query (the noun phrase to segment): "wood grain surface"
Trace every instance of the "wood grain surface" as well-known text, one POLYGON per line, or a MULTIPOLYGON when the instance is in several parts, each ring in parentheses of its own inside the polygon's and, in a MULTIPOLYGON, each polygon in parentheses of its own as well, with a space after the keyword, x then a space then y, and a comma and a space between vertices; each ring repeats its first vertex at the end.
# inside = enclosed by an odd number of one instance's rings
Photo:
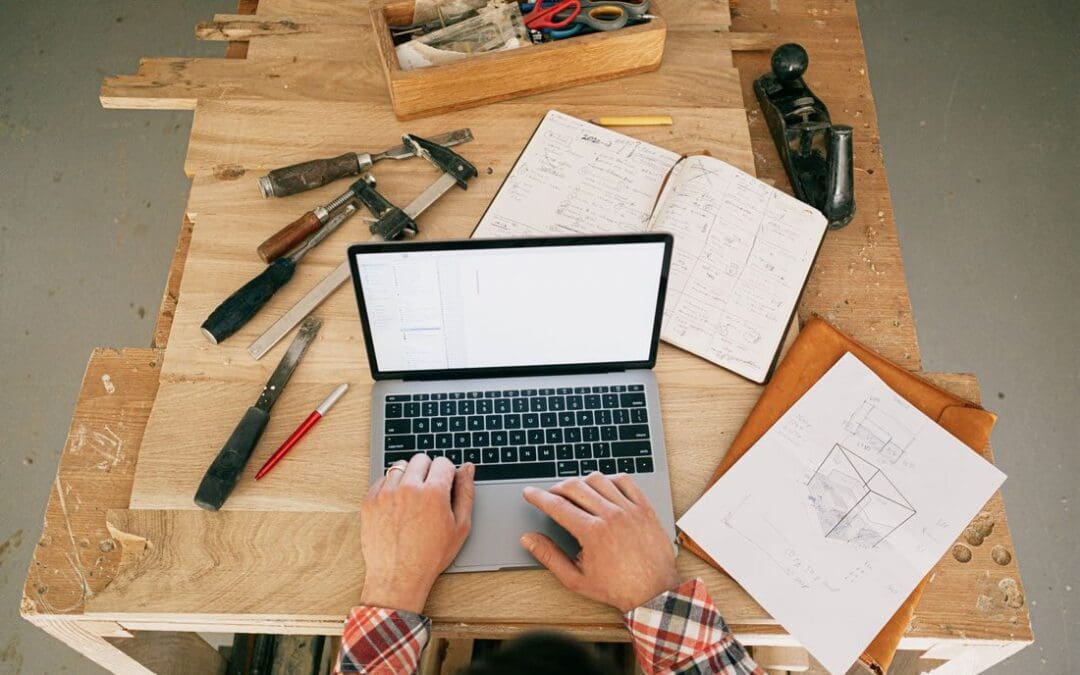
MULTIPOLYGON (((376 61, 363 42, 368 23, 366 0, 261 0, 255 26, 240 16, 216 17, 198 30, 202 38, 230 40, 230 59, 158 59, 143 61, 138 74, 108 80, 101 91, 104 105, 196 109, 186 168, 194 183, 154 338, 164 350, 97 351, 92 356, 25 589, 22 610, 27 618, 104 665, 136 672, 143 666, 106 642, 146 629, 337 633, 363 572, 355 538, 365 465, 367 378, 352 299, 342 291, 322 309, 331 319, 282 400, 259 453, 266 453, 332 384, 345 380, 356 385, 320 429, 350 443, 327 460, 354 482, 318 470, 323 444, 307 443, 277 473, 328 485, 323 495, 270 488, 260 495, 241 485, 227 511, 214 515, 171 504, 194 493, 161 485, 162 472, 177 471, 181 484, 200 472, 273 367, 282 347, 255 364, 242 348, 332 264, 346 242, 365 235, 359 219, 314 252, 292 286, 243 332, 214 351, 194 330, 216 302, 262 268, 253 249, 267 234, 344 188, 338 184, 286 200, 260 200, 253 178, 276 166, 350 150, 376 151, 395 144, 401 132, 432 133, 470 125, 478 141, 459 148, 481 171, 468 192, 451 193, 420 221, 424 237, 466 235, 545 109, 556 106, 576 115, 667 113, 677 121, 670 129, 633 130, 635 135, 683 153, 707 150, 787 190, 787 182, 750 87, 752 79, 767 69, 768 52, 729 53, 731 48, 760 46, 761 34, 802 42, 812 54, 807 82, 830 107, 834 121, 854 126, 857 214, 852 226, 828 236, 799 313, 820 313, 861 341, 915 371, 920 361, 889 197, 854 1, 828 0, 794 3, 739 0, 731 6, 710 0, 667 0, 663 6, 671 27, 664 69, 620 82, 655 78, 625 90, 602 83, 481 109, 402 125, 394 120, 376 61), (169 463, 170 444, 191 461, 169 463), (158 421, 149 413, 157 396, 164 413, 158 421), (183 413, 170 418, 165 403, 183 413), (116 389, 108 394, 104 374, 116 389)), ((1031 640, 1030 620, 1000 494, 937 565, 902 646, 942 657, 968 649, 1015 651, 1031 640)), ((522 571, 493 575, 458 575, 441 580, 430 602, 439 635, 467 637, 509 635, 528 625, 573 623, 576 634, 587 639, 626 639, 614 614, 566 595, 544 572, 522 571)), ((756 394, 746 384, 667 347, 661 355, 662 398, 669 445, 682 448, 671 460, 677 510, 682 511, 700 492, 756 394)), ((734 582, 683 553, 679 563, 686 574, 703 574, 733 629, 752 643, 795 644, 734 582)), ((414 161, 376 165, 381 190, 399 204, 409 200, 436 175, 414 161)), ((973 376, 939 375, 931 378, 962 396, 978 396, 973 376)), ((254 3, 246 0, 238 14, 251 13, 254 3)))

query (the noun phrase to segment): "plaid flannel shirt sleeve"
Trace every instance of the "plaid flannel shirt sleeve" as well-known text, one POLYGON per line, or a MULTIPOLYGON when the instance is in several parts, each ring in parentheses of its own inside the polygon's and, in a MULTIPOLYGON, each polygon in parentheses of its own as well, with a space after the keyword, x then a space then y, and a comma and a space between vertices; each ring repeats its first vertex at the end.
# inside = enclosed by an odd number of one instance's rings
POLYGON ((637 659, 644 672, 659 675, 676 674, 765 675, 734 637, 709 596, 703 581, 693 578, 624 614, 624 621, 631 635, 637 659))
POLYGON ((360 606, 352 609, 345 623, 336 673, 363 673, 369 675, 412 675, 418 668, 421 656, 429 640, 431 620, 425 616, 406 611, 367 606, 360 606))

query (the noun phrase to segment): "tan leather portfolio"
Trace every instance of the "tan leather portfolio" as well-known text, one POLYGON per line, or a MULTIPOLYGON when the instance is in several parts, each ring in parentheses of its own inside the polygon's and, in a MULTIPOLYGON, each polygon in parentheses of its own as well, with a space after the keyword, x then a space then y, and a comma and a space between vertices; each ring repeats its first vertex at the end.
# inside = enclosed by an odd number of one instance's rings
MULTIPOLYGON (((930 383, 882 357, 838 330, 821 318, 813 318, 806 324, 777 369, 710 481, 714 483, 819 379, 847 352, 851 352, 879 376, 887 385, 961 441, 976 451, 985 449, 996 419, 995 415, 930 383)), ((862 654, 861 662, 877 673, 886 673, 926 583, 924 578, 862 654)), ((706 553, 684 534, 679 533, 681 544, 715 566, 720 567, 706 553)))

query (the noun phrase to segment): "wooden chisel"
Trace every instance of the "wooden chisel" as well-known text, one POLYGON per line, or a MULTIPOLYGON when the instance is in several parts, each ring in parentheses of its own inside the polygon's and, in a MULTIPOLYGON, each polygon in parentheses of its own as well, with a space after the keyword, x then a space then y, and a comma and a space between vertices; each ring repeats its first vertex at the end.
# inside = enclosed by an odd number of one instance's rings
MULTIPOLYGON (((276 169, 258 179, 259 190, 264 198, 287 196, 316 188, 338 179, 359 174, 369 169, 374 163, 383 159, 404 159, 415 156, 411 150, 402 144, 376 154, 349 152, 337 157, 312 160, 276 169)), ((469 128, 464 128, 429 138, 432 142, 449 147, 472 141, 473 137, 469 128)))
POLYGON ((268 423, 270 411, 293 373, 297 365, 316 336, 321 326, 321 321, 314 317, 308 317, 301 326, 296 336, 266 384, 256 403, 248 409, 206 472, 194 497, 194 501, 199 507, 212 511, 218 511, 229 496, 268 423))
POLYGON ((280 289, 293 277, 298 261, 310 250, 328 236, 353 215, 360 208, 354 203, 346 203, 329 222, 286 256, 277 259, 258 275, 232 294, 213 311, 201 326, 202 333, 212 344, 217 344, 232 335, 246 324, 270 299, 280 289))

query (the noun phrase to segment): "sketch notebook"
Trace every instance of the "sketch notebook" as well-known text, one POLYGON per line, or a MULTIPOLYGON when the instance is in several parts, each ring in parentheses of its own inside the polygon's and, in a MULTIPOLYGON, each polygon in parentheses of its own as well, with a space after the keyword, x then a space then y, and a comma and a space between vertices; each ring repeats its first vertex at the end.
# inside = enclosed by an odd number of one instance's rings
POLYGON ((826 230, 827 220, 813 208, 718 159, 702 155, 681 158, 678 154, 556 111, 548 111, 472 234, 484 238, 664 231, 674 234, 674 247, 660 338, 760 384, 767 381, 826 230))
MULTIPOLYGON (((710 480, 710 486, 728 472, 790 408, 846 354, 853 354, 892 390, 975 452, 986 449, 996 419, 995 415, 916 376, 877 354, 817 317, 806 324, 793 344, 710 480)), ((861 654, 861 662, 878 673, 886 672, 913 615, 926 583, 924 578, 910 593, 861 654)), ((715 566, 720 567, 698 544, 684 533, 679 534, 683 545, 715 566)), ((882 446, 886 458, 894 456, 903 441, 882 446)), ((888 421, 881 422, 870 417, 867 426, 888 427, 888 421)), ((865 420, 855 410, 854 421, 865 420)), ((834 456, 833 460, 847 459, 842 456, 834 456)))

